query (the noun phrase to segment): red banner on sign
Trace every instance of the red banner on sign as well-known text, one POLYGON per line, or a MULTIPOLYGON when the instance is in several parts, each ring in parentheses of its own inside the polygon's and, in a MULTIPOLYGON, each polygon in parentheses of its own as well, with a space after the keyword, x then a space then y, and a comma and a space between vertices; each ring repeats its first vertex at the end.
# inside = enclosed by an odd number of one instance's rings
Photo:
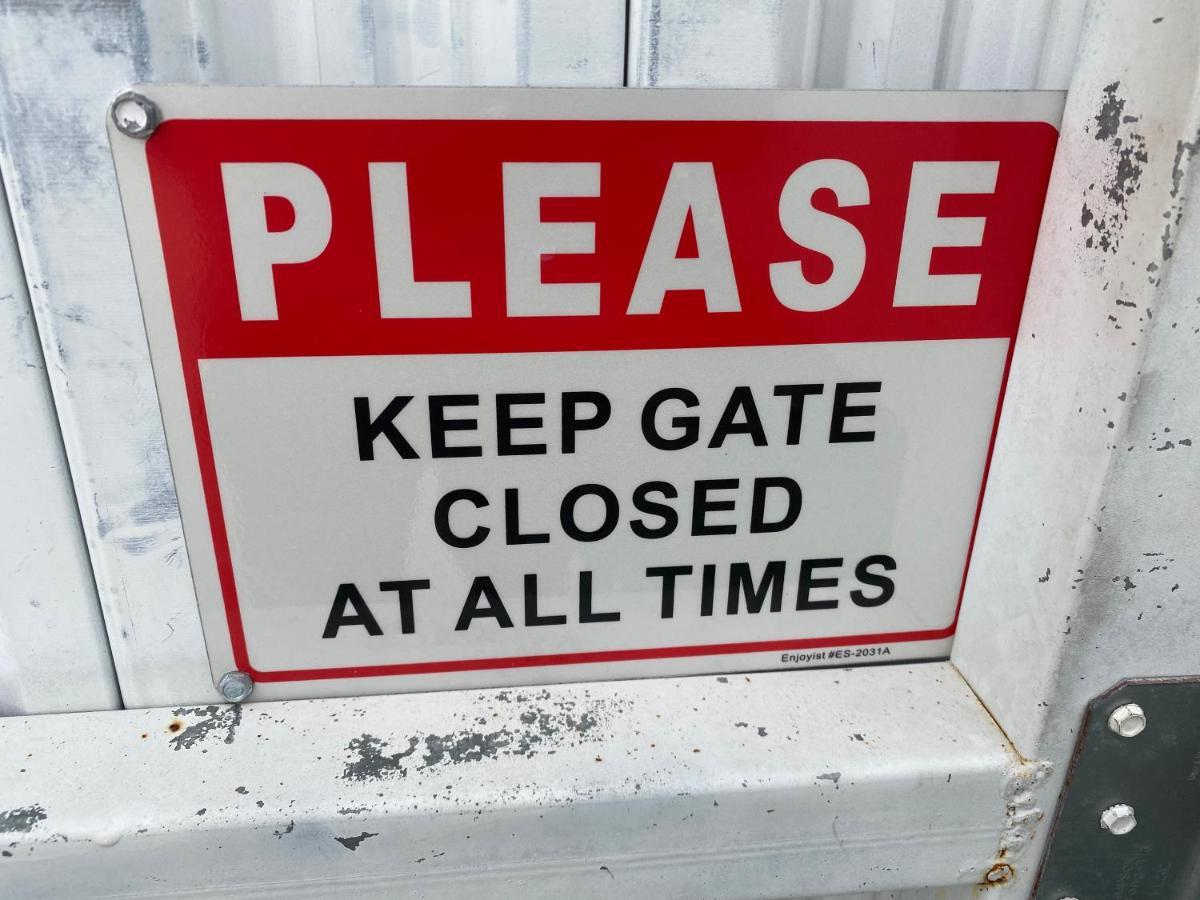
MULTIPOLYGON (((181 121, 165 122, 146 148, 183 358, 701 347, 1014 336, 1057 135, 1046 123, 499 121, 181 121), (287 161, 312 169, 328 193, 332 224, 327 247, 311 261, 274 266, 278 320, 241 320, 220 164, 287 161), (595 222, 594 254, 544 255, 541 270, 546 282, 598 282, 599 315, 573 317, 569 328, 559 316, 513 317, 507 314, 502 165, 517 162, 580 162, 600 164, 599 197, 543 199, 544 221, 595 222), (741 307, 737 312, 708 313, 702 291, 669 291, 657 315, 629 315, 627 309, 672 165, 691 162, 712 163, 741 307), (816 190, 811 206, 851 223, 861 234, 867 256, 861 280, 847 300, 829 311, 797 311, 782 305, 772 290, 770 265, 797 260, 810 282, 822 282, 833 269, 829 257, 791 241, 780 223, 780 194, 790 175, 806 162, 845 160, 862 171, 870 195, 866 204, 838 206, 832 190, 816 190), (986 219, 979 246, 935 248, 929 265, 930 274, 978 273, 978 301, 970 306, 896 307, 893 298, 914 163, 949 161, 998 161, 994 193, 944 195, 940 215, 986 219), (413 269, 417 281, 470 282, 471 314, 468 318, 381 318, 368 166, 382 161, 407 163, 413 269)), ((293 225, 290 204, 267 199, 267 227, 280 232, 293 225)), ((676 248, 680 258, 696 254, 690 221, 676 248)))

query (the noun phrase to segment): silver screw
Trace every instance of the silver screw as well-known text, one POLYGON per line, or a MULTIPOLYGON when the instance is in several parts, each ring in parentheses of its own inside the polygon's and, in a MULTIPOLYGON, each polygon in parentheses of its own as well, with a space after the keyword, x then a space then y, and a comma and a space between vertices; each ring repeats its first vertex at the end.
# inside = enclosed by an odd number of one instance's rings
POLYGON ((1100 818, 1101 827, 1114 835, 1123 835, 1132 831, 1137 825, 1134 810, 1131 806, 1124 804, 1116 804, 1105 809, 1100 818))
POLYGON ((1113 710, 1108 719, 1108 726, 1110 730, 1119 735, 1128 738, 1138 736, 1147 726, 1147 717, 1142 708, 1136 703, 1127 703, 1113 710))
POLYGON ((223 697, 231 703, 239 703, 249 698, 254 690, 254 681, 249 674, 239 671, 232 671, 224 674, 218 682, 218 688, 223 697))
POLYGON ((140 139, 148 138, 161 122, 161 114, 157 106, 148 97, 133 91, 124 91, 116 96, 111 103, 110 112, 113 121, 119 131, 128 136, 140 139))

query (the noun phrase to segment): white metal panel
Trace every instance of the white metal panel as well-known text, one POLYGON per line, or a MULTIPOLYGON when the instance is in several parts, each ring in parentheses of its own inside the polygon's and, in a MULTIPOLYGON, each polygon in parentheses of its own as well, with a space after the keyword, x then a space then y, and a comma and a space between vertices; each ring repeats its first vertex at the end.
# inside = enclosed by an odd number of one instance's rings
POLYGON ((162 895, 207 890, 230 896, 392 896, 454 897, 504 896, 643 897, 806 896, 855 891, 911 890, 913 896, 967 897, 992 868, 999 848, 1014 835, 1004 811, 1020 809, 1040 770, 1021 763, 951 665, 920 666, 608 683, 545 688, 146 710, 72 717, 4 720, 0 729, 0 875, 6 890, 23 897, 162 895))
POLYGON ((216 699, 209 676, 104 125, 108 99, 130 83, 151 81, 300 83, 383 82, 621 84, 623 68, 624 4, 619 0, 480 4, 411 2, 356 4, 173 0, 126 4, 0 4, 0 140, 14 219, 38 321, 120 684, 128 706, 216 699))
POLYGON ((102 620, 33 316, 7 209, 0 204, 0 716, 116 708, 120 703, 102 620))
POLYGON ((1021 0, 1012 3, 974 0, 631 0, 628 84, 646 86, 783 87, 931 89, 1065 89, 1068 85, 1086 0, 1021 0))
POLYGON ((1045 788, 1048 802, 1061 783, 1086 703, 1124 677, 1196 674, 1200 671, 1200 559, 1196 551, 1200 498, 1196 453, 1200 453, 1200 368, 1196 348, 1200 333, 1200 223, 1194 198, 1200 187, 1200 7, 1183 1, 1149 4, 1099 2, 1091 9, 1068 104, 977 539, 953 658, 1023 755, 1057 761, 1057 775, 1045 788))

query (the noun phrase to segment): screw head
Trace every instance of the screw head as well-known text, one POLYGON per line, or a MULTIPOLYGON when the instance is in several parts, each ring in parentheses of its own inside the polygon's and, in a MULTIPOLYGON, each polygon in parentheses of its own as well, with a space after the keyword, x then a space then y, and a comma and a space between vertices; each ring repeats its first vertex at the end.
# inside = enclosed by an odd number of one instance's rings
POLYGON ((134 91, 124 91, 115 97, 110 106, 110 114, 115 125, 121 133, 133 138, 144 139, 149 137, 161 122, 161 114, 157 106, 148 98, 134 91))
POLYGON ((1136 703, 1126 703, 1113 710, 1108 719, 1108 727, 1115 733, 1123 737, 1129 738, 1137 736, 1147 727, 1147 717, 1142 708, 1136 703))
POLYGON ((1137 825, 1134 810, 1131 806, 1124 804, 1116 804, 1105 809, 1102 813, 1100 819, 1101 827, 1112 834, 1120 836, 1131 832, 1137 825))
POLYGON ((218 688, 223 697, 231 703, 239 703, 249 698, 254 689, 254 681, 249 674, 239 671, 232 671, 224 674, 218 682, 218 688))

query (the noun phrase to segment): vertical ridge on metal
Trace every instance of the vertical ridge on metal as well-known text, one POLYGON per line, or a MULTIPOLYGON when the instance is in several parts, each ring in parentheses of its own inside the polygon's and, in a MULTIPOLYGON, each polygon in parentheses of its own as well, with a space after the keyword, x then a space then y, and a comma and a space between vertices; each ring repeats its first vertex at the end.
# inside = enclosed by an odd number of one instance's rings
POLYGON ((954 0, 754 0, 734 4, 718 0, 631 0, 628 83, 648 87, 842 88, 865 89, 1063 89, 1069 83, 1086 1, 1002 3, 971 3, 954 0))
MULTIPOLYGON (((1194 535, 1200 526, 1200 404, 1195 386, 1200 380, 1200 224, 1194 203, 1200 130, 1200 9, 1186 1, 1143 4, 1100 2, 1090 8, 1069 96, 952 659, 1023 756, 1052 762, 1056 770, 1037 797, 1042 810, 1053 807, 1089 699, 1124 677, 1194 676, 1200 668, 1200 560, 1194 535)), ((1039 853, 1048 828, 1042 826, 1030 849, 1039 853)))
POLYGON ((53 403, 41 348, 4 194, 0 188, 0 716, 117 708, 120 699, 53 403))

